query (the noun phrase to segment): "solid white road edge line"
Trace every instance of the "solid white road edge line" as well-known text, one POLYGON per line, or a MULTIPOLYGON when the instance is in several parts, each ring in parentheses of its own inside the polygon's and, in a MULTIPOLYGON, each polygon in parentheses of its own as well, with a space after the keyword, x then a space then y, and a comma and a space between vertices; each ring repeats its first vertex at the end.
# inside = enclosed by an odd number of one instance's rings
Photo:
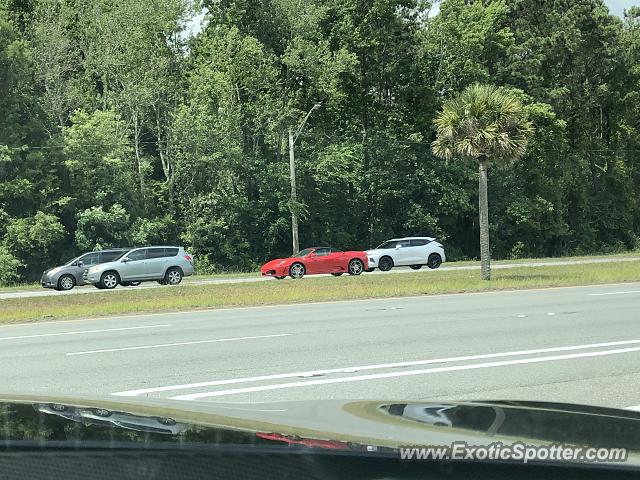
POLYGON ((118 348, 87 351, 73 352, 65 353, 68 356, 91 354, 113 352, 133 350, 159 348, 178 346, 200 344, 209 343, 224 342, 245 340, 269 338, 282 337, 292 335, 289 333, 282 334, 277 334, 254 336, 238 337, 217 339, 197 341, 183 342, 165 344, 149 345, 138 346, 118 348))
POLYGON ((165 324, 161 324, 159 325, 154 325, 116 328, 93 330, 76 331, 66 332, 53 333, 41 334, 25 335, 8 337, 0 337, 0 341, 7 340, 11 340, 33 338, 45 337, 58 336, 75 335, 93 333, 98 333, 118 331, 123 331, 140 329, 159 328, 168 327, 171 325, 165 324))
POLYGON ((118 396, 137 396, 143 394, 223 385, 299 377, 307 377, 337 373, 354 373, 369 370, 405 367, 438 363, 446 363, 493 358, 565 351, 635 344, 639 344, 640 340, 628 340, 611 342, 559 347, 526 350, 453 357, 414 361, 344 367, 329 369, 257 376, 233 379, 211 381, 140 389, 112 393, 118 396))
POLYGON ((195 400, 205 398, 224 396, 247 393, 322 385, 338 383, 347 383, 397 377, 402 377, 447 372, 508 366, 566 360, 578 358, 594 357, 634 352, 640 351, 640 347, 629 348, 572 354, 493 362, 416 370, 365 375, 300 382, 294 382, 233 389, 219 391, 190 394, 171 397, 176 400, 195 400))
POLYGON ((631 410, 640 411, 640 405, 636 405, 634 406, 624 407, 624 409, 629 410, 631 410))

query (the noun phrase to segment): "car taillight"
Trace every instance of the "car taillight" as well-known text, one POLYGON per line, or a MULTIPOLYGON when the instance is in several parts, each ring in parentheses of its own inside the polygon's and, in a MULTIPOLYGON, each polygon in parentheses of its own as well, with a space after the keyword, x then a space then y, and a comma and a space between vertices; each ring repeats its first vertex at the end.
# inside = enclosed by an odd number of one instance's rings
POLYGON ((185 260, 186 260, 190 262, 192 262, 192 257, 190 255, 186 255, 184 256, 185 260))

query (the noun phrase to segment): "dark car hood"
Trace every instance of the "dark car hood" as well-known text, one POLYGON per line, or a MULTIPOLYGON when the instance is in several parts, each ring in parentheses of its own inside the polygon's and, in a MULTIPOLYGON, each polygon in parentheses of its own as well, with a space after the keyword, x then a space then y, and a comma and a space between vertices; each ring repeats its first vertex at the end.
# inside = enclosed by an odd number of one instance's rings
POLYGON ((501 401, 448 402, 342 401, 333 400, 246 404, 231 404, 151 399, 80 398, 0 395, 0 446, 35 441, 41 447, 47 443, 107 442, 118 440, 132 444, 146 444, 153 442, 184 444, 193 442, 211 447, 242 444, 288 448, 341 449, 379 455, 396 454, 399 446, 448 445, 455 441, 464 441, 474 445, 487 445, 499 441, 505 444, 520 442, 533 445, 562 444, 598 447, 627 448, 629 456, 626 466, 640 465, 640 412, 556 403, 501 401))

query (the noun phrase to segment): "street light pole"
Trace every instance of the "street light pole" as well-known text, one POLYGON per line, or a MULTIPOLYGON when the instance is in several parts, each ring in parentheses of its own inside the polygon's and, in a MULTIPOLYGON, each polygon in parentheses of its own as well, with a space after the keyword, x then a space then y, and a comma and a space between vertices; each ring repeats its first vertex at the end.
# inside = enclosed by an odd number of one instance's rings
POLYGON ((297 204, 297 193, 294 146, 296 141, 312 112, 321 106, 318 102, 309 111, 304 118, 297 130, 294 132, 292 127, 290 127, 288 132, 289 148, 289 157, 290 177, 291 193, 290 197, 291 205, 291 213, 292 219, 291 223, 292 231, 292 241, 293 255, 300 251, 299 248, 298 221, 295 204, 297 204))
POLYGON ((298 221, 295 206, 297 202, 296 176, 295 167, 295 162, 294 145, 295 141, 294 136, 293 129, 289 127, 289 156, 290 178, 290 184, 291 192, 290 196, 291 204, 291 216, 292 240, 293 254, 295 255, 299 250, 298 227, 298 221))

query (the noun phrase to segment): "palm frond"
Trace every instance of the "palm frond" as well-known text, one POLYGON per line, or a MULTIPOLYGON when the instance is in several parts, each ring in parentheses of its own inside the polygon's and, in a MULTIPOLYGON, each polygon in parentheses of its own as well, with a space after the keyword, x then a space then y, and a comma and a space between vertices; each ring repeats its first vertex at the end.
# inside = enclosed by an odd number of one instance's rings
POLYGON ((447 101, 434 120, 434 124, 437 130, 437 137, 432 146, 434 154, 446 159, 458 157, 473 159, 485 157, 501 164, 512 162, 523 156, 526 151, 528 139, 533 133, 533 125, 525 118, 523 105, 516 96, 507 90, 490 85, 473 84, 457 96, 447 101))

